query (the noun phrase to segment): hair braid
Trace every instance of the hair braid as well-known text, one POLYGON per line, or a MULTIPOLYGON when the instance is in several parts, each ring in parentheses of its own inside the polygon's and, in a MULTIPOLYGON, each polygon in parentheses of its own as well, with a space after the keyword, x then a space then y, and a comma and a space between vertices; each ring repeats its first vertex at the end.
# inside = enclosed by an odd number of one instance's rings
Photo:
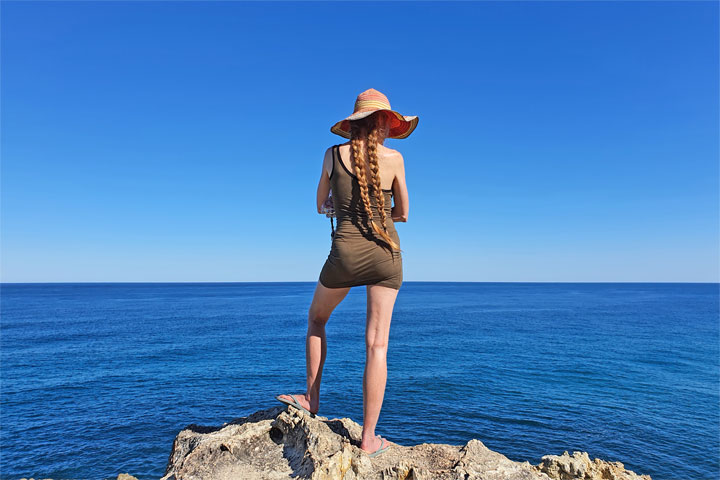
POLYGON ((360 196, 369 220, 372 225, 373 219, 373 215, 371 207, 369 193, 364 157, 362 149, 360 146, 361 139, 356 138, 351 141, 354 167, 355 172, 360 188, 360 196))
POLYGON ((395 242, 391 239, 387 233, 387 227, 386 223, 387 217, 385 210, 385 197, 381 187, 381 179, 379 169, 379 162, 377 149, 378 143, 378 130, 376 125, 370 131, 368 135, 367 147, 372 180, 379 212, 382 223, 383 232, 379 231, 374 222, 372 224, 375 230, 395 249, 399 248, 395 242))
POLYGON ((394 249, 399 249, 399 245, 387 234, 384 194, 381 188, 377 150, 378 140, 378 131, 376 122, 367 126, 360 124, 352 125, 353 134, 351 136, 351 151, 355 172, 360 188, 360 194, 371 228, 394 249), (363 138, 368 149, 371 177, 379 207, 379 212, 382 222, 382 229, 375 223, 370 200, 366 168, 362 148, 363 138))

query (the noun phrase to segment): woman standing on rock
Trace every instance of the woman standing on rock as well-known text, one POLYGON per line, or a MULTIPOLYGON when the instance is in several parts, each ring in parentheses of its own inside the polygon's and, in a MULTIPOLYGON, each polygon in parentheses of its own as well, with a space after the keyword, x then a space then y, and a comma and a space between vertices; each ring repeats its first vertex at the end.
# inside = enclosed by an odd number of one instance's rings
POLYGON ((351 287, 365 285, 367 290, 366 363, 363 381, 364 415, 362 438, 360 448, 373 456, 389 449, 388 440, 374 433, 383 401, 387 375, 387 353, 390 324, 395 301, 403 279, 402 259, 399 238, 393 222, 406 222, 409 210, 408 193, 405 181, 404 160, 400 153, 383 145, 385 138, 407 138, 418 124, 418 116, 405 116, 392 110, 386 96, 375 89, 369 89, 357 96, 353 114, 331 126, 331 131, 351 141, 333 146, 326 151, 321 178, 317 190, 318 213, 326 213, 328 207, 334 210, 337 220, 337 229, 333 228, 331 249, 320 274, 309 311, 306 341, 307 391, 300 394, 276 396, 279 401, 305 411, 313 417, 318 411, 322 370, 326 355, 326 341, 325 326, 336 306, 345 298, 351 287))

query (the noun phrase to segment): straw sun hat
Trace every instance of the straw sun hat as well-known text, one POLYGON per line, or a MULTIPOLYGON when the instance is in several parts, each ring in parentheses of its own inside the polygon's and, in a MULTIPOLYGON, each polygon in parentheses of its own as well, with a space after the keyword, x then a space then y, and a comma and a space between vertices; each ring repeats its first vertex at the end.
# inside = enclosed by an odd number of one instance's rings
POLYGON ((346 138, 351 138, 350 131, 350 121, 360 119, 368 116, 378 111, 386 111, 390 113, 388 117, 390 120, 390 131, 387 138, 395 138, 400 139, 408 137, 416 127, 419 120, 418 116, 405 116, 391 109, 390 102, 384 94, 375 89, 371 88, 359 94, 355 102, 353 114, 334 124, 331 128, 331 132, 346 138))

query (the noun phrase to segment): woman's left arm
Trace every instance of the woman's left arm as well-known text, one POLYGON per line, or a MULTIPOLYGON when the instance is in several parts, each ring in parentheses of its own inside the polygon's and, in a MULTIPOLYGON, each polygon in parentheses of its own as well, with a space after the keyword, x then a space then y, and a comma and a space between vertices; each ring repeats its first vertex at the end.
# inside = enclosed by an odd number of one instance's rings
POLYGON ((327 201, 330 192, 331 186, 327 167, 330 165, 331 153, 332 155, 331 148, 327 149, 323 162, 322 171, 317 190, 316 206, 318 213, 323 213, 322 208, 323 204, 327 201))

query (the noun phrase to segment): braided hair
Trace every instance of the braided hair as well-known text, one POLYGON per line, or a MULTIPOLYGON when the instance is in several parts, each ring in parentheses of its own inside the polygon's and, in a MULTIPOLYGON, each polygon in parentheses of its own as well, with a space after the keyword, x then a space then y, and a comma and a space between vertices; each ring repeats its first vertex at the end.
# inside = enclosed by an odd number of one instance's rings
POLYGON ((378 144, 383 142, 387 134, 387 118, 383 112, 377 112, 361 119, 350 122, 351 144, 351 157, 357 179, 360 186, 360 195, 372 229, 394 249, 400 249, 399 245, 393 240, 387 232, 384 194, 381 188, 378 155, 378 144), (363 143, 365 144, 369 161, 369 175, 377 202, 382 227, 378 226, 373 217, 370 200, 368 176, 364 159, 363 143), (378 113, 383 114, 382 118, 378 113))

